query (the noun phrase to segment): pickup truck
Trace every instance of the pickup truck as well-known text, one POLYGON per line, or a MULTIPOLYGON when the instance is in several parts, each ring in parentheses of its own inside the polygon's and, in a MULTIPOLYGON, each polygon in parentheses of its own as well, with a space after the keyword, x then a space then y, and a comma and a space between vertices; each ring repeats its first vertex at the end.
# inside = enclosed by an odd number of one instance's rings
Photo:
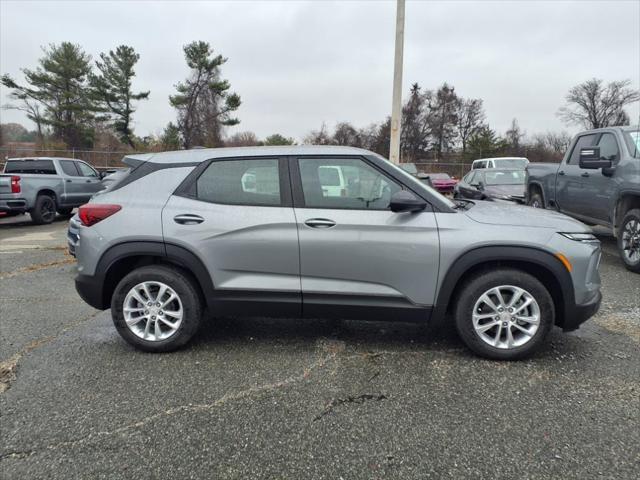
POLYGON ((94 194, 102 189, 101 176, 95 169, 85 162, 75 159, 43 157, 35 158, 18 158, 8 159, 5 164, 4 173, 0 175, 0 211, 8 215, 15 215, 28 212, 35 224, 45 224, 53 222, 57 213, 64 215, 69 215, 73 209, 87 202, 94 194))
POLYGON ((527 165, 527 203, 532 207, 554 209, 591 225, 600 225, 609 228, 617 239, 619 253, 626 267, 633 272, 640 273, 640 127, 611 127, 582 132, 575 137, 560 164, 542 163, 531 163, 527 165))

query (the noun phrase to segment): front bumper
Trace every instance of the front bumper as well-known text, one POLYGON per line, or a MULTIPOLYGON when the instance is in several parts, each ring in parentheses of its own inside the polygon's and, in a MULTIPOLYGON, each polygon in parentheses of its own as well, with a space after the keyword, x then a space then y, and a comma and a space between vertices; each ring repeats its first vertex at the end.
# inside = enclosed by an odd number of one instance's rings
POLYGON ((579 326, 597 313, 601 305, 602 295, 600 291, 597 291, 593 298, 588 301, 587 303, 575 305, 575 307, 566 311, 564 320, 562 324, 562 328, 565 332, 577 330, 579 326))

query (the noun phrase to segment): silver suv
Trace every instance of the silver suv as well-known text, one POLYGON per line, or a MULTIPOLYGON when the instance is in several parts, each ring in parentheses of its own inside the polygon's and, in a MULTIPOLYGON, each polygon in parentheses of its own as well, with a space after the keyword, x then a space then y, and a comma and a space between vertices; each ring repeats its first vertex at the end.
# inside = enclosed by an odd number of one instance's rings
POLYGON ((77 290, 86 302, 98 309, 110 309, 119 335, 139 349, 156 352, 173 350, 189 342, 206 316, 257 316, 435 322, 451 316, 464 343, 477 354, 496 359, 524 358, 540 347, 554 323, 566 331, 575 329, 597 311, 601 300, 599 271, 600 244, 582 223, 549 211, 477 201, 451 202, 423 183, 376 154, 356 148, 311 146, 205 149, 129 156, 124 161, 133 168, 108 190, 80 208, 77 290), (338 170, 343 179, 340 189, 333 188, 338 170))

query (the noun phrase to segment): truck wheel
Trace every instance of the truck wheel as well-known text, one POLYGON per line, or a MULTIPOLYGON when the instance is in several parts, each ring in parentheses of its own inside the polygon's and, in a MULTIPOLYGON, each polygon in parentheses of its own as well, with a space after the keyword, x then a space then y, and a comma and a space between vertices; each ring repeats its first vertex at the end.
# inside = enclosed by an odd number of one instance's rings
POLYGON ((111 304, 112 318, 118 333, 129 343, 138 349, 149 352, 168 352, 179 348, 187 343, 193 336, 200 326, 203 313, 202 301, 192 280, 179 269, 163 266, 152 265, 139 268, 131 272, 121 280, 115 289, 111 304))
POLYGON ((33 223, 38 225, 43 224, 49 224, 54 221, 56 214, 56 207, 54 198, 48 195, 39 195, 36 199, 33 209, 29 212, 32 218, 33 223))
POLYGON ((70 216, 73 210, 73 208, 58 208, 57 211, 58 214, 62 216, 70 216))
POLYGON ((530 274, 516 269, 501 268, 496 270, 482 272, 471 278, 458 293, 454 315, 457 330, 462 341, 475 353, 486 358, 502 360, 514 360, 528 357, 538 350, 555 322, 555 308, 551 296, 542 283, 530 274))
POLYGON ((536 192, 531 195, 528 205, 534 208, 545 208, 543 199, 540 193, 536 192))
POLYGON ((626 213, 623 218, 618 236, 618 246, 621 257, 627 269, 636 273, 640 273, 640 209, 632 209, 626 213))

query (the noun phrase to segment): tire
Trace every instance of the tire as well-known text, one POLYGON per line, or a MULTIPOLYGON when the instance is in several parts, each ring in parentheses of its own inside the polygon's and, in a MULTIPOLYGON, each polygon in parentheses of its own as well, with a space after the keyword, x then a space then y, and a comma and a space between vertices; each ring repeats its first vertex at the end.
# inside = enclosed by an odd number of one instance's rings
MULTIPOLYGON (((193 280, 183 271, 174 267, 152 265, 139 268, 126 275, 119 283, 115 289, 111 304, 112 319, 117 330, 124 340, 136 348, 148 352, 169 352, 184 346, 198 330, 201 324, 203 312, 203 303, 193 280), (159 302, 149 308, 149 302, 138 312, 125 313, 125 304, 132 308, 140 308, 140 302, 136 300, 135 295, 131 295, 132 289, 146 282, 152 299, 160 292, 154 289, 163 284, 169 289, 162 298, 166 301, 171 290, 179 298, 161 307, 156 306, 159 302), (178 326, 172 329, 167 322, 176 324, 178 319, 163 312, 165 307, 173 312, 181 311, 182 315, 178 326), (128 315, 132 326, 128 326, 124 315, 128 315), (156 323, 161 332, 156 337, 156 323), (135 322, 138 315, 144 318, 135 322), (149 325, 147 333, 144 329, 149 325)), ((143 287, 136 291, 142 300, 148 301, 143 287)))
POLYGON ((467 281, 457 293, 454 314, 456 328, 461 339, 465 345, 478 355, 486 358, 500 360, 515 360, 529 357, 539 349, 555 322, 555 308, 551 295, 541 282, 530 274, 519 270, 507 268, 500 268, 495 270, 481 272, 467 281), (490 307, 480 299, 487 292, 496 305, 498 297, 488 291, 499 286, 505 307, 501 313, 496 311, 495 315, 490 307), (474 325, 474 313, 486 317, 478 320, 478 328, 486 327, 492 322, 495 326, 480 334, 474 325), (525 291, 515 304, 514 313, 509 313, 508 304, 518 292, 517 288, 525 291), (530 332, 527 336, 511 322, 514 318, 526 318, 530 320, 517 320, 518 326, 530 332), (517 315, 517 309, 530 297, 535 301, 527 306, 517 315), (509 337, 507 330, 511 330, 512 346, 508 347, 509 337), (538 319, 537 325, 532 321, 536 316, 536 310, 538 319), (497 338, 500 344, 493 342, 497 338), (478 303, 481 307, 476 310, 478 303))
POLYGON ((71 214, 73 210, 73 208, 58 208, 57 211, 58 214, 62 216, 71 216, 71 214))
POLYGON ((618 235, 618 248, 620 256, 627 269, 635 273, 640 273, 640 209, 632 209, 625 214, 621 223, 618 235))
POLYGON ((39 225, 52 223, 55 219, 56 215, 56 206, 55 199, 48 195, 39 195, 36 200, 34 208, 29 211, 34 224, 39 225))
POLYGON ((534 208, 545 208, 544 205, 544 201, 541 194, 537 192, 533 192, 535 193, 532 193, 528 203, 528 205, 534 208))

